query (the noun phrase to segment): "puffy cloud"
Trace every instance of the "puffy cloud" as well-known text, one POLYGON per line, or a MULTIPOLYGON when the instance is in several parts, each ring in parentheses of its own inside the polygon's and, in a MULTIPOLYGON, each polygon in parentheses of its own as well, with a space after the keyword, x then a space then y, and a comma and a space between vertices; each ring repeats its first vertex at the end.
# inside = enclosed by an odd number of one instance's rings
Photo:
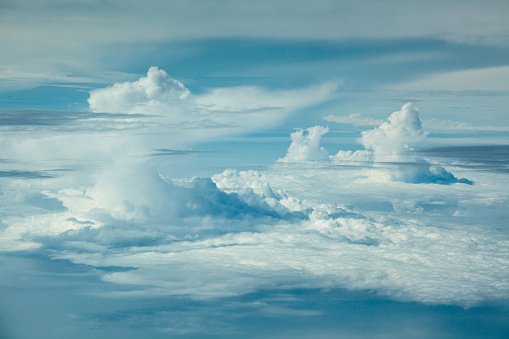
POLYGON ((309 161, 320 161, 328 159, 328 154, 326 150, 318 144, 320 144, 321 137, 329 131, 329 127, 316 126, 305 129, 307 130, 300 130, 292 133, 291 138, 292 142, 289 147, 286 156, 278 160, 280 162, 288 162, 286 163, 309 161))
MULTIPOLYGON (((465 179, 459 179, 439 165, 431 164, 421 157, 416 155, 411 147, 417 145, 425 138, 426 134, 422 127, 422 123, 417 109, 411 103, 407 103, 398 111, 393 112, 384 123, 380 123, 372 119, 366 119, 359 115, 351 115, 347 117, 337 117, 329 116, 324 119, 337 122, 349 122, 357 125, 368 124, 380 125, 373 129, 362 132, 361 141, 366 150, 353 152, 349 151, 340 151, 335 156, 331 156, 331 162, 338 164, 349 162, 356 162, 368 165, 374 161, 377 166, 389 166, 388 177, 394 180, 412 183, 427 183, 444 184, 461 183, 472 184, 472 181, 465 179)), ((380 178, 380 171, 371 172, 380 178)))
MULTIPOLYGON (((91 98, 113 112, 117 106, 105 102, 110 95, 130 117, 120 114, 68 117, 72 125, 90 124, 90 129, 75 138, 67 122, 35 137, 24 131, 22 136, 3 143, 2 156, 26 153, 28 159, 51 159, 46 168, 0 173, 2 214, 0 223, 2 251, 27 251, 50 259, 63 259, 93 273, 107 284, 94 286, 94 293, 104 296, 147 296, 176 295, 195 299, 234 296, 266 289, 319 289, 342 288, 373 291, 396 300, 459 304, 466 307, 492 300, 505 300, 509 287, 506 265, 507 238, 505 230, 508 196, 504 173, 459 172, 473 177, 481 185, 411 185, 407 183, 440 183, 463 182, 444 169, 418 157, 405 146, 418 143, 425 136, 415 107, 406 105, 378 127, 363 134, 366 151, 343 151, 331 156, 319 143, 329 128, 317 126, 295 132, 286 157, 280 162, 260 172, 229 170, 206 179, 174 180, 161 176, 152 166, 147 159, 137 155, 154 152, 173 154, 171 146, 191 140, 174 136, 180 125, 171 125, 170 120, 189 119, 201 134, 197 119, 208 119, 208 124, 247 124, 278 111, 278 119, 295 110, 328 97, 330 90, 319 86, 306 97, 306 90, 273 92, 253 87, 211 90, 201 96, 194 96, 160 70, 152 69, 143 79, 94 92, 91 98), (59 173, 54 159, 62 156, 71 157, 85 160, 66 174, 59 173), (140 135, 132 139, 130 128, 114 131, 116 119, 141 122, 140 135), (374 174, 348 166, 317 166, 313 161, 336 165, 362 165, 374 174), (381 172, 393 174, 390 183, 376 180, 376 174, 381 172), (136 112, 163 115, 159 117, 139 116, 136 112), (151 131, 161 132, 161 139, 152 139, 151 131), (81 171, 81 164, 91 167, 86 176, 81 171), (108 120, 108 133, 98 127, 108 120)), ((265 126, 263 121, 245 128, 265 126)))
POLYGON ((181 104, 186 98, 190 96, 190 91, 180 82, 174 79, 170 78, 166 72, 154 66, 149 69, 146 77, 142 77, 138 80, 133 82, 116 83, 110 87, 91 91, 88 101, 91 109, 95 112, 122 113, 151 113, 162 114, 171 116, 175 110, 179 108, 181 104))
POLYGON ((426 134, 422 128, 422 122, 419 116, 418 111, 411 103, 407 103, 400 110, 395 112, 390 115, 387 121, 372 130, 363 131, 361 140, 363 145, 368 149, 373 150, 374 156, 376 162, 385 162, 394 164, 397 169, 391 168, 389 173, 393 179, 410 183, 425 183, 446 184, 459 183, 472 184, 471 180, 463 179, 459 179, 442 167, 436 165, 432 165, 421 157, 415 155, 409 147, 416 145, 425 138, 426 134))
POLYGON ((469 179, 459 179, 439 165, 430 163, 415 153, 410 147, 416 145, 425 138, 426 134, 422 127, 422 123, 417 110, 411 103, 407 103, 398 111, 391 114, 386 122, 371 130, 363 131, 361 141, 366 149, 353 152, 341 150, 336 154, 329 156, 327 151, 320 144, 321 137, 330 130, 321 126, 312 127, 307 129, 307 135, 301 130, 291 134, 292 142, 285 157, 277 161, 291 163, 307 161, 328 161, 336 165, 350 165, 368 167, 375 165, 375 170, 370 173, 383 180, 388 179, 410 183, 420 183, 449 184, 458 183, 473 184, 469 179), (387 171, 381 172, 382 167, 389 167, 387 171))
POLYGON ((393 113, 389 116, 388 120, 375 129, 362 132, 362 143, 366 149, 370 149, 374 151, 375 155, 379 160, 389 158, 393 155, 400 155, 405 152, 408 147, 416 144, 425 137, 425 133, 422 128, 422 124, 417 109, 411 103, 407 103, 400 110, 393 113))

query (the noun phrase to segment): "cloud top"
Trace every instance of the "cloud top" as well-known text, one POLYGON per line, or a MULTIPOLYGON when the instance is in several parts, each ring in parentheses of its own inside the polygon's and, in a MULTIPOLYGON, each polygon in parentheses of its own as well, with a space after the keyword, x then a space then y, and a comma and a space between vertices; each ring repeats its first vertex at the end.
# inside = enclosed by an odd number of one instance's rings
POLYGON ((372 130, 362 131, 362 143, 366 149, 370 149, 374 151, 375 156, 394 155, 400 155, 411 145, 415 145, 424 138, 426 134, 422 128, 422 123, 419 116, 418 111, 411 103, 407 103, 398 111, 393 112, 389 117, 388 120, 372 130))
POLYGON ((91 91, 88 102, 93 112, 124 113, 134 114, 137 113, 147 113, 147 111, 163 113, 173 104, 178 105, 183 101, 190 96, 191 92, 180 82, 170 77, 165 71, 153 66, 148 71, 146 77, 142 77, 138 80, 133 82, 116 83, 112 86, 105 88, 91 91))

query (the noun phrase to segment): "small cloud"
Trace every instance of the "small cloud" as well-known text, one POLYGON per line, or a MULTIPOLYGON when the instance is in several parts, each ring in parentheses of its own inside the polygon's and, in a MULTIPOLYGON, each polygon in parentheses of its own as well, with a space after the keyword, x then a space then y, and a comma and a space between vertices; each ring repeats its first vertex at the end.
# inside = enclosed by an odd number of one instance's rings
POLYGON ((278 160, 278 162, 284 162, 289 163, 296 162, 328 160, 328 153, 324 148, 319 146, 321 137, 329 131, 329 127, 315 126, 306 129, 297 131, 291 134, 291 138, 292 142, 289 147, 286 156, 278 160))
POLYGON ((404 152, 409 145, 414 145, 423 139, 426 134, 422 128, 422 123, 419 116, 418 111, 411 103, 407 103, 400 110, 393 113, 389 116, 388 120, 375 129, 371 130, 363 131, 361 140, 366 149, 371 149, 375 153, 375 157, 379 157, 385 155, 398 155, 404 152))
POLYGON ((88 102, 92 111, 96 112, 119 113, 143 113, 147 112, 172 114, 171 108, 180 104, 190 96, 190 91, 180 82, 168 76, 166 72, 156 67, 151 67, 148 71, 146 77, 141 77, 138 81, 131 82, 117 83, 107 88, 92 90, 88 102))

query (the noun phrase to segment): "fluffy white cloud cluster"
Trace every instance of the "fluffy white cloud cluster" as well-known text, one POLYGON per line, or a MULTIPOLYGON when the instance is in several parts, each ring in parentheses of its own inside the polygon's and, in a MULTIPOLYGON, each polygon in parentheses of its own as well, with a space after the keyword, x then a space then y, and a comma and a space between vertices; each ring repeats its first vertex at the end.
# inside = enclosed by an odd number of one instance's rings
POLYGON ((168 76, 166 72, 154 66, 149 69, 146 77, 142 77, 138 80, 133 82, 116 83, 110 87, 91 91, 88 101, 91 109, 95 112, 122 113, 134 114, 147 112, 167 115, 171 116, 176 109, 179 109, 183 101, 191 95, 190 91, 180 82, 168 76))
POLYGON ((418 109, 414 107, 411 103, 407 103, 398 111, 393 112, 389 117, 387 121, 372 130, 363 131, 361 141, 365 148, 373 151, 375 162, 388 163, 396 164, 396 170, 391 170, 390 175, 393 179, 411 183, 430 183, 443 184, 462 183, 471 184, 472 182, 466 179, 459 179, 442 167, 431 164, 423 158, 412 153, 411 147, 416 145, 425 138, 426 133, 422 128, 422 122, 419 116, 418 109))
POLYGON ((298 163, 303 162, 326 161, 335 164, 365 165, 371 163, 373 160, 373 153, 368 150, 351 152, 353 151, 344 151, 340 150, 336 155, 329 155, 326 149, 320 146, 320 143, 322 136, 329 132, 329 127, 316 126, 301 130, 291 133, 291 139, 292 141, 284 158, 277 159, 279 163, 298 163))
MULTIPOLYGON (((468 179, 459 179, 442 167, 431 164, 423 158, 412 153, 411 147, 416 145, 425 138, 426 133, 422 128, 422 123, 417 110, 411 103, 407 103, 400 110, 393 113, 389 116, 388 120, 371 130, 363 131, 361 141, 366 149, 354 152, 341 150, 335 155, 328 156, 328 152, 320 145, 321 137, 329 131, 328 127, 315 126, 307 129, 306 136, 303 130, 292 133, 292 142, 285 157, 278 162, 328 161, 336 165, 345 165, 370 166, 374 163, 377 167, 381 165, 390 166, 388 177, 394 180, 412 183, 433 183, 442 184, 463 183, 472 184, 468 179)), ((378 171, 372 173, 379 175, 378 171)))
MULTIPOLYGON (((242 294, 264 289, 295 288, 330 288, 367 289, 392 298, 430 303, 451 303, 468 307, 485 301, 506 299, 509 289, 509 277, 507 271, 508 239, 506 233, 497 229, 507 217, 508 190, 502 184, 505 173, 475 173, 482 185, 411 185, 401 182, 386 183, 367 178, 357 169, 316 166, 305 164, 277 164, 264 172, 227 170, 210 178, 197 178, 187 181, 164 178, 143 166, 138 170, 131 168, 122 173, 105 171, 93 185, 79 189, 47 190, 43 196, 19 194, 15 182, 3 186, 1 199, 5 213, 1 221, 7 226, 0 241, 3 250, 39 250, 54 259, 62 259, 94 268, 108 286, 101 293, 108 296, 138 296, 179 295, 194 298, 212 298, 242 294), (13 213, 12 200, 24 204, 26 210, 18 214, 13 213)), ((352 157, 354 153, 344 152, 343 158, 352 157)))
POLYGON ((375 156, 378 161, 386 161, 390 159, 394 159, 406 152, 409 147, 416 144, 425 137, 425 133, 422 128, 422 124, 417 109, 411 103, 407 103, 400 110, 395 112, 390 115, 387 121, 372 130, 362 131, 362 143, 366 149, 370 149, 374 151, 375 156))
POLYGON ((291 134, 291 138, 292 142, 285 157, 278 160, 280 162, 288 162, 286 163, 309 161, 322 161, 328 159, 328 152, 322 147, 320 147, 320 143, 321 137, 329 131, 329 127, 316 126, 297 131, 291 134))

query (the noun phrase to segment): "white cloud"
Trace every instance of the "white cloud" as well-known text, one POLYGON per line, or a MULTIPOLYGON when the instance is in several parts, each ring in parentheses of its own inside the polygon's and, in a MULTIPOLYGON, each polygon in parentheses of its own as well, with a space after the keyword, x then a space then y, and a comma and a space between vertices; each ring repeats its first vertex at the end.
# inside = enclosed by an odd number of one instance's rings
MULTIPOLYGON (((373 164, 377 167, 390 165, 391 167, 380 177, 381 171, 372 171, 372 175, 376 175, 382 180, 394 180, 412 183, 425 183, 450 184, 459 182, 469 184, 473 183, 466 179, 459 179, 440 166, 431 164, 427 161, 413 153, 411 147, 416 145, 425 138, 426 133, 422 128, 422 124, 417 109, 411 103, 407 103, 398 111, 391 114, 387 120, 374 129, 363 131, 361 141, 366 149, 354 152, 341 150, 335 155, 329 157, 326 150, 319 145, 322 135, 328 132, 328 128, 317 126, 308 129, 308 133, 305 137, 303 130, 292 133, 292 142, 285 157, 277 161, 282 162, 291 162, 327 160, 336 165, 346 164, 360 166, 369 166, 373 164)), ((355 119, 360 118, 355 115, 355 119)))
MULTIPOLYGON (((325 100, 334 90, 326 85, 303 90, 270 92, 261 88, 248 87, 212 90, 202 95, 194 95, 160 69, 151 68, 145 78, 92 92, 91 103, 92 109, 116 112, 158 114, 162 117, 141 116, 142 125, 133 130, 123 129, 99 133, 95 128, 78 132, 60 127, 36 128, 32 131, 12 131, 3 136, 2 158, 25 154, 27 160, 49 160, 49 167, 59 164, 58 159, 72 159, 75 170, 57 179, 1 180, 2 234, 0 241, 3 251, 27 250, 93 268, 109 287, 96 293, 110 297, 176 295, 191 298, 213 298, 253 292, 261 289, 324 288, 368 289, 397 300, 455 304, 466 306, 507 298, 509 283, 507 268, 508 241, 505 229, 509 197, 504 173, 459 172, 472 177, 480 185, 423 185, 418 183, 451 183, 460 181, 444 169, 413 155, 405 145, 415 145, 425 137, 417 109, 407 103, 379 126, 363 133, 362 140, 367 149, 355 152, 342 150, 331 156, 319 143, 328 128, 317 126, 291 133, 292 142, 284 159, 261 172, 228 170, 208 178, 177 180, 162 177, 145 158, 135 156, 162 146, 185 144, 213 135, 197 136, 207 129, 198 123, 207 118, 209 123, 237 125, 223 134, 271 126, 295 110, 325 100), (39 201, 44 199, 63 208, 43 207, 39 201), (366 167, 363 171, 353 166, 320 166, 324 164, 335 165, 351 164, 366 167), (179 128, 186 120, 192 128, 184 132, 179 128), (392 175, 389 180, 377 180, 380 173, 392 175), (274 110, 283 114, 276 118, 270 117, 274 110), (116 267, 117 271, 108 271, 103 267, 116 267), (84 175, 81 167, 90 167, 84 175), (259 117, 268 120, 254 123, 259 117)), ((138 119, 134 115, 123 118, 138 119)))
POLYGON ((368 149, 373 150, 378 161, 393 158, 405 152, 408 147, 416 144, 425 137, 425 133, 422 129, 422 124, 418 114, 418 110, 410 103, 406 103, 400 110, 393 113, 389 116, 388 120, 375 129, 362 132, 362 144, 368 149))
POLYGON ((363 131, 361 141, 366 148, 373 151, 375 162, 388 163, 394 164, 397 168, 389 168, 390 176, 396 180, 412 183, 425 183, 450 184, 459 182, 464 183, 471 184, 472 182, 466 179, 459 179, 443 168, 437 165, 432 165, 422 157, 412 154, 411 147, 416 145, 425 138, 426 133, 422 128, 422 122, 419 117, 418 110, 410 103, 406 103, 400 110, 395 112, 390 115, 387 121, 372 130, 363 131))
MULTIPOLYGON (((509 277, 507 273, 507 235, 496 230, 507 213, 508 191, 501 183, 504 173, 476 173, 476 179, 483 184, 446 186, 378 182, 356 170, 295 164, 291 166, 275 166, 263 172, 228 170, 214 177, 175 182, 137 172, 131 184, 116 180, 80 191, 67 189, 47 195, 61 201, 68 210, 55 213, 23 215, 3 218, 8 227, 1 240, 3 249, 20 250, 29 245, 50 248, 51 257, 98 268, 102 279, 110 284, 102 293, 109 297, 178 295, 197 299, 232 296, 264 289, 295 288, 327 288, 368 289, 397 300, 471 306, 487 301, 506 298, 509 288, 509 277), (100 271, 100 267, 125 267, 125 272, 100 271), (390 209, 376 213, 381 202, 389 205, 390 209), (122 191, 110 185, 125 185, 122 191)), ((3 188, 5 194, 0 198, 9 200, 14 191, 3 188)))
POLYGON ((328 160, 328 154, 326 150, 319 145, 322 136, 328 132, 330 128, 319 126, 315 126, 305 129, 307 130, 301 130, 291 133, 291 139, 292 141, 285 157, 278 160, 280 162, 285 162, 290 163, 308 161, 319 161, 328 160))
POLYGON ((146 77, 142 77, 138 80, 134 82, 117 83, 110 87, 91 91, 88 101, 91 109, 95 112, 122 113, 147 113, 147 112, 159 114, 172 115, 173 111, 177 110, 183 101, 190 96, 190 91, 180 82, 174 79, 170 78, 166 72, 154 66, 149 69, 146 77))

